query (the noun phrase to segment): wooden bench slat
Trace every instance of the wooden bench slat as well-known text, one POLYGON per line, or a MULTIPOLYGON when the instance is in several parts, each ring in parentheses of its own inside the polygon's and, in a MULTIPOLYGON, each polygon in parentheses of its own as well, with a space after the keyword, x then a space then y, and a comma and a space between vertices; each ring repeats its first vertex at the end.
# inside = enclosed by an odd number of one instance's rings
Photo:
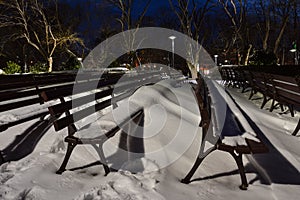
POLYGON ((273 82, 274 86, 279 88, 283 88, 289 91, 296 92, 294 93, 299 93, 300 91, 300 89, 298 85, 287 82, 283 82, 279 80, 273 80, 273 82))
POLYGON ((102 87, 106 87, 114 84, 118 81, 117 77, 116 79, 108 80, 95 80, 88 82, 84 82, 76 83, 76 87, 74 90, 74 84, 71 84, 67 86, 59 86, 52 88, 49 89, 42 92, 41 95, 45 101, 55 100, 56 99, 67 96, 73 95, 92 90, 93 89, 97 89, 102 87), (95 88, 90 88, 93 87, 95 88))
POLYGON ((52 115, 60 115, 68 110, 70 110, 75 107, 77 107, 90 102, 99 100, 99 99, 103 98, 112 94, 113 90, 112 88, 110 89, 104 90, 96 93, 90 94, 82 97, 76 98, 78 99, 73 99, 69 101, 63 102, 59 104, 49 107, 49 110, 52 115))
POLYGON ((278 80, 289 83, 297 85, 297 81, 296 81, 295 77, 289 76, 280 75, 276 74, 271 74, 271 75, 274 80, 278 80))
POLYGON ((125 98, 131 95, 132 94, 128 92, 123 94, 122 94, 112 99, 109 99, 104 101, 88 107, 70 115, 57 120, 54 122, 54 126, 56 131, 62 130, 64 128, 68 127, 69 125, 74 123, 96 112, 103 109, 108 107, 111 106, 113 101, 111 100, 117 101, 125 98))
POLYGON ((96 112, 110 106, 111 104, 111 98, 100 103, 98 103, 92 106, 90 106, 75 113, 57 120, 54 122, 54 126, 56 131, 62 130, 64 128, 69 126, 69 125, 74 123, 96 112))
POLYGON ((30 99, 23 100, 16 102, 17 101, 9 103, 2 105, 0 105, 0 112, 2 112, 15 109, 31 105, 36 104, 41 102, 40 98, 38 96, 34 97, 33 97, 30 99))
POLYGON ((277 98, 276 100, 280 101, 282 103, 288 103, 296 105, 300 105, 300 94, 291 93, 291 91, 284 90, 283 88, 276 88, 277 98))
POLYGON ((253 140, 246 138, 245 139, 246 141, 248 146, 250 147, 251 151, 251 153, 255 154, 256 153, 264 153, 268 152, 268 147, 267 149, 266 145, 261 142, 257 142, 253 140))
POLYGON ((37 88, 30 88, 30 90, 22 90, 10 92, 11 91, 5 92, 0 92, 0 102, 6 101, 14 99, 17 99, 30 96, 37 95, 38 95, 38 93, 36 89, 37 88))

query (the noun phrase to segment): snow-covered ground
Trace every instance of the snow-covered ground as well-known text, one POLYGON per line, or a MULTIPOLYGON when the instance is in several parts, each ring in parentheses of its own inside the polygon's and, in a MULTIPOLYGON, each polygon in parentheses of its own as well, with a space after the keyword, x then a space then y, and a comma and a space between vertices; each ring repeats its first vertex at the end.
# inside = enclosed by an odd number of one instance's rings
MULTIPOLYGON (((254 130, 262 134, 270 150, 269 154, 264 154, 244 157, 244 163, 248 180, 250 185, 247 191, 239 190, 240 179, 236 164, 229 154, 217 151, 208 156, 199 168, 193 177, 193 182, 187 185, 179 182, 184 177, 192 165, 199 150, 199 143, 201 139, 201 128, 197 127, 200 120, 198 108, 194 104, 195 100, 188 85, 165 80, 158 84, 142 88, 135 93, 131 99, 132 102, 145 108, 145 128, 143 132, 143 153, 136 156, 135 160, 130 156, 131 162, 124 162, 129 158, 118 148, 120 133, 105 144, 105 153, 111 166, 118 161, 123 161, 116 167, 121 169, 117 172, 112 172, 105 177, 102 165, 95 165, 88 167, 81 167, 96 161, 97 157, 94 151, 86 145, 78 146, 73 153, 67 167, 69 169, 80 167, 82 168, 71 171, 67 171, 60 175, 54 174, 62 162, 66 145, 62 142, 67 130, 55 132, 52 126, 46 133, 41 134, 37 126, 46 127, 39 121, 30 121, 18 126, 12 127, 5 131, 0 133, 0 149, 13 161, 0 165, 0 199, 28 199, 32 200, 47 199, 118 199, 122 200, 141 199, 170 199, 174 200, 189 199, 242 199, 246 200, 261 199, 299 199, 300 193, 300 137, 294 137, 290 135, 299 120, 299 113, 293 118, 287 113, 281 113, 280 109, 269 113, 268 105, 263 109, 259 109, 261 99, 259 95, 255 96, 254 100, 248 101, 249 93, 241 93, 239 89, 228 89, 231 96, 244 111, 254 130), (132 173, 127 170, 135 168, 136 173, 132 173)), ((8 114, 1 116, 2 121, 13 116, 8 114)), ((28 107, 22 112, 29 112, 34 108, 28 107)))

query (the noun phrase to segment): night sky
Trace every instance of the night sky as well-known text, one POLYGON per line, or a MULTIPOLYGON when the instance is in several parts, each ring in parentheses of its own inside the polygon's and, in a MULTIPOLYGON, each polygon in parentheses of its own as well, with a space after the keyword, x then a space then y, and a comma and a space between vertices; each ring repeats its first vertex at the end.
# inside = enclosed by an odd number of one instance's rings
MULTIPOLYGON (((157 14, 157 10, 161 7, 170 7, 169 5, 169 1, 167 0, 152 0, 148 10, 147 13, 147 15, 157 14)), ((136 0, 135 3, 134 10, 135 12, 140 9, 138 8, 143 6, 141 5, 145 5, 147 1, 145 0, 136 0)), ((59 0, 62 1, 67 2, 72 5, 77 5, 75 4, 87 2, 87 0, 59 0)), ((94 2, 99 4, 106 0, 89 0, 90 2, 94 2)), ((198 0, 199 4, 204 3, 203 0, 198 0)), ((251 2, 251 0, 247 1, 250 2, 251 2)))

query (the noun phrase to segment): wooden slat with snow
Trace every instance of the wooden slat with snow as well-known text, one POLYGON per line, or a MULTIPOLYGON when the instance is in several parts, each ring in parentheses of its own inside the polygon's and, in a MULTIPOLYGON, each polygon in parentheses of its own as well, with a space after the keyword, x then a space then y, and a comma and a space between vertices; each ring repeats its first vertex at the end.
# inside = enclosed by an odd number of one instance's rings
POLYGON ((242 183, 240 188, 246 191, 248 184, 244 169, 242 158, 242 154, 247 154, 264 153, 268 152, 268 149, 258 137, 249 124, 239 109, 228 95, 224 89, 219 86, 216 82, 207 79, 205 83, 203 78, 197 80, 198 84, 195 91, 195 94, 197 98, 201 115, 201 121, 200 126, 202 127, 203 135, 200 150, 195 162, 191 169, 184 179, 181 180, 182 183, 190 183, 192 177, 204 159, 212 152, 216 150, 219 150, 227 152, 233 157, 238 167, 242 183))

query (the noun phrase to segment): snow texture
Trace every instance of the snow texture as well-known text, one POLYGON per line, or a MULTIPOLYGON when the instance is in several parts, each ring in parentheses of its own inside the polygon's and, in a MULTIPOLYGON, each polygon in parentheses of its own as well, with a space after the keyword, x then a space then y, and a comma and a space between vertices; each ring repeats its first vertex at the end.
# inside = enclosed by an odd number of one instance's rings
MULTIPOLYGON (((200 120, 198 107, 193 107, 195 99, 188 84, 179 84, 173 81, 165 80, 153 86, 143 87, 129 99, 132 103, 145 109, 144 150, 143 154, 135 159, 121 152, 118 148, 121 137, 119 133, 104 145, 105 154, 110 165, 114 165, 114 158, 119 159, 123 156, 124 160, 118 172, 111 172, 108 176, 104 176, 104 171, 101 165, 82 166, 95 162, 98 158, 92 148, 79 146, 74 150, 67 168, 75 170, 69 170, 60 175, 55 174, 62 161, 66 149, 62 138, 67 134, 66 130, 55 132, 53 127, 40 137, 33 147, 30 141, 34 135, 26 137, 19 141, 38 120, 34 120, 8 129, 0 134, 0 149, 10 158, 15 152, 16 148, 21 146, 24 152, 32 148, 27 154, 2 164, 0 168, 0 199, 10 200, 23 199, 29 200, 76 199, 118 199, 123 200, 158 199, 176 200, 187 199, 240 199, 247 200, 260 199, 264 200, 299 199, 300 191, 300 137, 290 136, 299 119, 299 113, 293 118, 287 113, 283 113, 279 109, 272 112, 267 111, 269 104, 263 110, 258 108, 261 102, 259 94, 252 101, 248 100, 249 92, 242 93, 237 89, 228 89, 229 94, 225 94, 223 88, 213 83, 216 89, 213 94, 218 95, 217 91, 221 92, 223 98, 232 99, 228 101, 233 113, 238 114, 243 126, 251 125, 242 137, 252 137, 253 132, 262 134, 271 152, 267 154, 244 156, 244 163, 248 180, 250 184, 248 191, 241 191, 238 187, 240 180, 236 165, 230 155, 217 151, 208 156, 194 175, 191 183, 186 185, 179 182, 190 169, 197 155, 201 138, 201 130, 198 126, 200 120), (241 116, 240 112, 235 109, 234 100, 248 116, 241 116), (175 139, 174 144, 167 148, 163 148, 171 142, 175 139), (154 154, 158 148, 160 153, 154 154), (128 172, 132 170, 137 173, 128 172)), ((25 108, 20 112, 9 112, 1 113, 1 121, 9 120, 35 109, 34 106, 25 108)), ((112 124, 101 121, 102 125, 108 128, 112 124)), ((97 123, 95 129, 91 129, 97 131, 97 123)))

